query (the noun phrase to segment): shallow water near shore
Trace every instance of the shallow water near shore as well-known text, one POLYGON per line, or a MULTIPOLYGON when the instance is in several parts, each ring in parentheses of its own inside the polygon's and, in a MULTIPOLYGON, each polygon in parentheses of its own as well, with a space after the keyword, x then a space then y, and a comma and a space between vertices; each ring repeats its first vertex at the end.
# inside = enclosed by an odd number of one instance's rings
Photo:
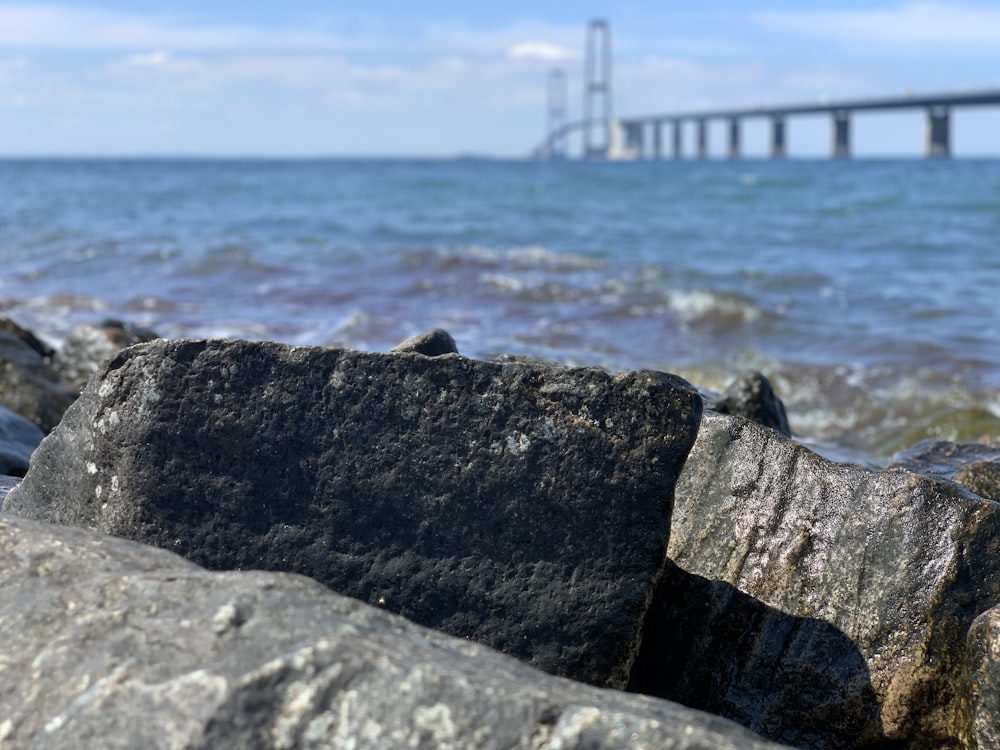
POLYGON ((703 388, 721 390, 739 369, 761 369, 786 403, 793 432, 829 456, 875 464, 923 437, 968 440, 1000 435, 1000 161, 773 161, 624 163, 539 163, 478 160, 0 160, 0 310, 57 345, 77 323, 115 317, 147 326, 168 337, 230 336, 384 351, 408 336, 437 327, 449 329, 463 354, 480 358, 511 353, 612 370, 651 368, 675 371, 703 388))

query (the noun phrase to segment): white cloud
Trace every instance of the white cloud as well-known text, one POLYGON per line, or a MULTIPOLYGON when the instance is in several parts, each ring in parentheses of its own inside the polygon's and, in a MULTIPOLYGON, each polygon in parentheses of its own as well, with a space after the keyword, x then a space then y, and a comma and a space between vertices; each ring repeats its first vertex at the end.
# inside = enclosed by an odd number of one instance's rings
POLYGON ((543 41, 536 41, 532 42, 522 42, 511 46, 508 50, 508 56, 512 59, 520 59, 550 61, 559 61, 575 59, 576 55, 573 51, 555 44, 543 41))
POLYGON ((810 36, 831 38, 852 42, 870 42, 904 44, 994 44, 1000 42, 1000 9, 933 2, 916 2, 900 5, 892 9, 869 10, 834 10, 765 12, 754 14, 755 21, 766 27, 810 36))

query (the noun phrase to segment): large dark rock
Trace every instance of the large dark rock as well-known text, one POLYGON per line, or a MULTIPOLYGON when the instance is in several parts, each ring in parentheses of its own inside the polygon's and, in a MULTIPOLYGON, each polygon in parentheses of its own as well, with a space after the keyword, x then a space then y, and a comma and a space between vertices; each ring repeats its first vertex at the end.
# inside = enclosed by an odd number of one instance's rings
POLYGON ((626 747, 726 750, 775 748, 731 722, 663 701, 592 687, 547 675, 485 647, 424 629, 399 617, 336 594, 304 577, 273 573, 210 573, 168 552, 84 531, 5 516, 0 519, 0 743, 4 748, 119 749, 312 748, 469 748, 610 750, 626 747))
POLYGON ((126 349, 92 381, 59 427, 36 452, 28 476, 8 497, 5 511, 90 528, 171 549, 211 568, 288 570, 308 575, 339 591, 449 633, 475 639, 554 673, 600 685, 623 686, 633 662, 644 614, 664 563, 674 481, 697 432, 701 400, 688 383, 661 373, 631 373, 612 378, 600 370, 480 362, 453 355, 379 354, 239 341, 158 341, 126 349))
POLYGON ((109 319, 93 324, 81 324, 72 331, 64 344, 54 357, 53 362, 54 367, 65 380, 78 390, 82 390, 90 376, 120 351, 128 346, 157 339, 158 335, 152 330, 117 320, 109 319))
POLYGON ((47 433, 60 421, 64 412, 77 396, 77 391, 62 381, 51 364, 52 350, 31 333, 8 318, 0 316, 0 404, 23 416, 47 433))
POLYGON ((826 737, 803 738, 802 745, 830 747, 862 746, 881 736, 913 748, 961 747, 958 719, 966 632, 976 616, 1000 600, 1000 507, 951 484, 897 469, 878 473, 829 461, 775 433, 743 419, 705 412, 700 434, 678 483, 668 554, 682 570, 720 584, 699 584, 711 604, 702 604, 701 652, 731 648, 725 643, 740 626, 732 620, 734 589, 789 617, 776 625, 747 626, 742 653, 719 678, 719 664, 669 656, 677 618, 699 616, 689 611, 663 617, 662 636, 651 635, 644 646, 665 668, 647 667, 645 690, 737 718, 768 736, 794 739, 796 731, 831 721, 826 737), (681 680, 666 670, 670 658, 683 659, 690 670, 681 680), (718 685, 715 695, 686 690, 702 677, 718 685))
POLYGON ((723 394, 710 403, 709 408, 720 413, 744 417, 764 426, 777 430, 787 437, 792 437, 784 404, 776 395, 768 379, 759 371, 750 371, 739 375, 727 388, 723 394))
POLYGON ((936 440, 926 440, 894 456, 891 467, 904 467, 916 473, 948 479, 962 485, 979 496, 1000 502, 1000 443, 958 443, 936 440))
POLYGON ((0 405, 0 474, 22 476, 28 469, 30 457, 45 435, 39 427, 22 416, 0 405))

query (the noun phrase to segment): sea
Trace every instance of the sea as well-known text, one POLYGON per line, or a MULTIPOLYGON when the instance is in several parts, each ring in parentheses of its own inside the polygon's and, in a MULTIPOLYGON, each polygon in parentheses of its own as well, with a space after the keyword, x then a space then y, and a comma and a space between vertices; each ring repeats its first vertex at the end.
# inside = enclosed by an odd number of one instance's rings
POLYGON ((1000 438, 1000 160, 780 160, 614 162, 469 160, 310 159, 0 159, 0 311, 58 347, 76 325, 115 319, 150 328, 165 337, 236 337, 384 352, 409 336, 444 327, 466 357, 489 358, 510 354, 617 372, 641 368, 675 372, 707 392, 719 392, 742 371, 760 370, 786 405, 794 437, 833 459, 881 467, 898 451, 926 438, 968 441, 1000 438))

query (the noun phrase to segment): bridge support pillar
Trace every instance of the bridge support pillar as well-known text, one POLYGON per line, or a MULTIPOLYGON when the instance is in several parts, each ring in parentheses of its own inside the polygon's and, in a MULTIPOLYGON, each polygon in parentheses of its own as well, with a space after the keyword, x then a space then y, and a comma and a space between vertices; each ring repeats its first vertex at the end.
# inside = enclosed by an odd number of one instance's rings
POLYGON ((775 115, 772 117, 771 142, 771 157, 774 159, 780 159, 786 157, 786 138, 785 119, 780 115, 775 115))
POLYGON ((950 141, 950 112, 947 106, 933 106, 928 109, 928 116, 926 134, 926 157, 931 158, 947 158, 951 156, 950 141))
POLYGON ((662 159, 663 146, 662 141, 662 123, 658 121, 653 121, 651 125, 653 138, 653 158, 657 160, 662 159))
POLYGON ((833 158, 850 158, 851 154, 850 131, 850 113, 846 110, 838 110, 833 113, 833 133, 832 154, 833 158))
POLYGON ((737 159, 741 157, 740 140, 740 123, 739 119, 734 117, 729 120, 729 144, 728 155, 730 159, 737 159))
POLYGON ((697 142, 698 146, 697 153, 699 159, 705 159, 708 155, 708 132, 707 121, 703 119, 699 119, 697 122, 697 142))
POLYGON ((672 155, 675 160, 681 159, 683 156, 683 138, 682 123, 679 119, 672 122, 672 155))
POLYGON ((635 157, 640 159, 644 157, 644 132, 642 123, 630 123, 625 126, 625 148, 627 152, 635 155, 635 157))

